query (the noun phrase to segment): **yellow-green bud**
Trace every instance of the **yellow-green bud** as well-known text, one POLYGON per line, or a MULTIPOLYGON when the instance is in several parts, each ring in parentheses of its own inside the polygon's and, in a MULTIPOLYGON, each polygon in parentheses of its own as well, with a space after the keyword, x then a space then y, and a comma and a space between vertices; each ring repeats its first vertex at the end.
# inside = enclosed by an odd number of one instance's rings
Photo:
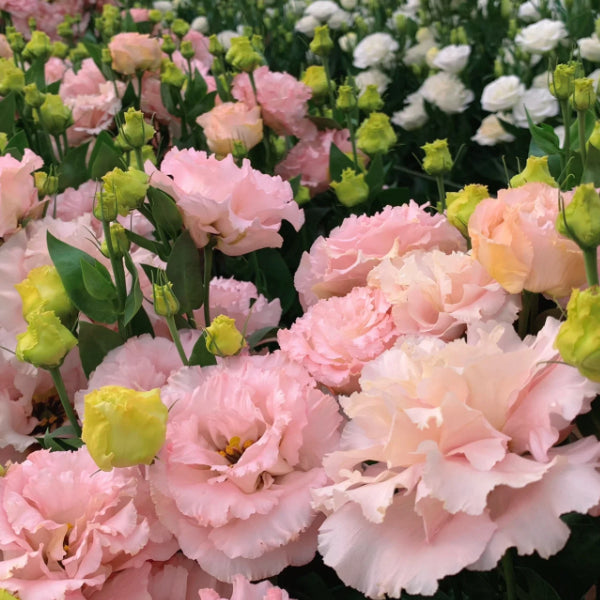
POLYGON ((600 121, 597 120, 594 125, 594 128, 588 140, 588 146, 592 145, 595 149, 600 150, 600 121))
POLYGON ((37 26, 37 22, 35 17, 31 16, 33 17, 29 17, 27 21, 28 26, 32 33, 36 30, 37 26))
POLYGON ((34 181, 36 188, 38 191, 38 196, 42 198, 48 195, 53 195, 57 193, 58 189, 58 177, 49 175, 42 171, 38 171, 34 173, 34 181))
POLYGON ((514 176, 510 180, 510 186, 514 188, 522 186, 528 183, 534 182, 545 183, 553 187, 559 188, 558 184, 552 176, 549 170, 547 156, 540 157, 530 156, 527 160, 526 165, 522 172, 514 176))
POLYGON ((363 93, 359 96, 358 103, 359 109, 366 113, 370 113, 375 111, 379 111, 384 107, 384 103, 378 91, 377 86, 373 84, 369 84, 363 93))
POLYGON ((185 74, 171 61, 164 61, 161 67, 161 82, 171 85, 179 89, 182 88, 187 78, 185 74))
POLYGON ((369 187, 365 180, 364 173, 357 174, 353 168, 343 169, 342 176, 342 180, 339 182, 335 181, 330 184, 334 190, 337 197, 341 204, 349 208, 365 202, 369 196, 369 187))
POLYGON ((433 142, 425 144, 421 147, 425 151, 422 167, 425 172, 430 175, 435 176, 447 174, 451 171, 453 164, 453 160, 449 150, 447 139, 438 139, 433 142))
POLYGON ((294 199, 297 203, 297 204, 301 206, 309 202, 311 198, 310 191, 308 187, 303 185, 299 185, 296 193, 294 199))
POLYGON ((549 87, 550 92, 559 100, 564 100, 569 98, 573 92, 574 88, 574 82, 576 75, 576 66, 573 64, 567 64, 561 63, 556 66, 549 87))
POLYGON ((157 315, 167 317, 172 317, 180 312, 180 304, 173 290, 173 285, 170 281, 164 284, 156 283, 153 284, 153 294, 154 310, 157 315))
MULTIPOLYGON (((145 145, 141 148, 142 160, 144 164, 148 159, 153 165, 157 166, 157 158, 153 147, 149 145, 145 145)), ((128 158, 129 164, 135 164, 136 156, 134 151, 129 151, 128 158)))
POLYGON ((223 47, 219 41, 216 34, 212 34, 209 38, 209 53, 213 55, 213 56, 217 56, 224 55, 225 51, 223 47))
POLYGON ((183 40, 180 45, 180 51, 184 59, 192 59, 195 55, 195 51, 191 41, 187 40, 183 40))
POLYGON ((169 10, 165 12, 163 16, 165 23, 169 24, 169 25, 174 22, 175 16, 173 12, 169 10))
MULTIPOLYGON (((127 236, 125 228, 119 222, 115 222, 110 224, 110 236, 113 255, 117 257, 122 257, 129 251, 131 243, 127 236)), ((110 258, 110 253, 106 239, 104 240, 101 245, 100 249, 103 255, 110 258)))
POLYGON ((125 123, 119 129, 119 133, 115 141, 118 146, 125 150, 129 150, 142 147, 154 136, 155 132, 154 128, 151 123, 144 120, 144 116, 142 112, 131 107, 124 113, 125 123))
POLYGON ((116 195, 112 193, 108 193, 102 190, 96 193, 95 199, 96 201, 93 208, 93 213, 96 218, 104 222, 108 223, 116 220, 118 213, 118 208, 116 195))
POLYGON ((208 351, 217 356, 231 356, 238 353, 246 344, 244 337, 236 327, 235 320, 224 315, 219 315, 213 319, 209 327, 206 328, 206 346, 208 351))
POLYGON ((25 46, 23 53, 24 59, 31 62, 35 59, 39 59, 45 61, 49 58, 52 52, 52 43, 48 35, 41 31, 33 31, 31 39, 25 46))
POLYGON ((598 37, 600 37, 600 18, 597 18, 595 21, 594 25, 595 29, 595 32, 598 37))
MULTIPOLYGON (((3 589, 1 590, 0 591, 0 600, 20 600, 17 598, 18 597, 11 594, 7 591, 3 589)), ((4 476, 7 470, 3 467, 5 466, 0 465, 0 477, 4 476)))
POLYGON ((63 59, 67 57, 69 52, 69 46, 61 41, 56 41, 52 43, 52 48, 51 55, 56 58, 63 59))
POLYGON ((148 14, 148 18, 151 23, 156 24, 160 23, 162 20, 162 13, 160 10, 156 9, 151 9, 148 14))
POLYGON ((37 87, 35 83, 25 85, 23 89, 25 103, 29 106, 36 109, 41 107, 44 102, 45 98, 45 94, 41 93, 37 87))
POLYGON ((328 24, 315 27, 314 36, 309 47, 312 53, 318 56, 325 57, 330 54, 334 46, 333 42, 330 36, 328 24))
POLYGON ((344 112, 348 112, 353 110, 357 105, 357 99, 354 90, 351 86, 347 85, 341 85, 338 90, 338 96, 336 102, 336 108, 344 112))
POLYGON ((593 80, 588 78, 580 78, 574 80, 574 90, 571 99, 573 107, 576 111, 586 111, 591 107, 593 107, 596 101, 596 97, 593 80))
POLYGON ((500 10, 502 18, 507 19, 512 15, 513 9, 513 5, 511 1, 512 0, 501 0, 500 10))
POLYGON ((21 297, 23 318, 29 322, 32 314, 44 311, 52 311, 64 323, 69 323, 76 311, 75 307, 68 296, 57 270, 53 265, 44 265, 30 270, 26 278, 14 286, 21 297))
POLYGON ((487 186, 478 184, 472 184, 466 186, 458 192, 449 192, 446 194, 447 216, 449 222, 453 225, 466 237, 468 236, 468 223, 471 216, 477 205, 483 200, 490 197, 487 186))
POLYGON ((327 79, 324 67, 320 65, 311 65, 306 70, 302 78, 302 83, 303 83, 312 89, 312 100, 319 101, 325 98, 328 94, 328 86, 327 79))
POLYGON ((25 40, 22 34, 12 28, 7 27, 7 31, 6 36, 7 36, 7 40, 12 51, 16 54, 21 54, 25 46, 25 40))
POLYGON ((112 56, 109 48, 106 47, 101 49, 101 60, 104 65, 111 65, 112 63, 112 56))
POLYGON ((76 47, 70 50, 69 57, 72 62, 79 62, 89 57, 89 53, 87 49, 83 43, 79 42, 76 47))
POLYGON ((188 33, 190 29, 190 25, 184 19, 178 18, 173 21, 171 28, 173 32, 177 37, 181 39, 188 33))
POLYGON ((21 361, 27 362, 39 368, 50 369, 59 367, 70 350, 77 345, 77 340, 69 330, 61 322, 57 315, 52 311, 37 311, 30 314, 28 329, 23 333, 17 335, 16 357, 21 361))
POLYGON ((257 52, 262 53, 263 53, 265 49, 263 37, 262 36, 257 34, 253 34, 251 39, 251 43, 253 47, 257 52))
POLYGON ((403 33, 406 31, 407 23, 407 17, 404 15, 399 13, 395 17, 395 26, 399 33, 403 33))
POLYGON ((12 91, 21 92, 25 85, 25 79, 24 72, 15 65, 12 59, 0 58, 0 96, 5 96, 12 91))
POLYGON ((118 386, 110 385, 95 390, 86 395, 84 401, 85 418, 83 424, 82 437, 92 458, 101 470, 109 471, 116 467, 128 467, 140 464, 151 464, 164 443, 166 436, 166 425, 169 411, 161 400, 159 388, 148 391, 139 391, 118 386))
POLYGON ((596 190, 593 183, 579 185, 575 191, 572 200, 558 216, 556 222, 559 233, 575 241, 579 247, 585 250, 594 249, 600 245, 600 196, 596 190))
POLYGON ((103 197, 113 196, 116 198, 117 210, 121 216, 126 216, 132 210, 136 209, 144 200, 149 184, 149 177, 144 172, 137 169, 131 168, 127 171, 124 171, 119 168, 115 168, 101 177, 104 183, 102 193, 103 197))
POLYGON ((600 383, 600 291, 596 285, 585 290, 573 289, 567 308, 567 318, 560 328, 554 344, 565 362, 576 367, 583 376, 600 383))
POLYGON ((0 132, 0 152, 2 155, 5 151, 8 145, 8 135, 4 132, 0 132))
POLYGON ((372 155, 380 152, 385 154, 397 141, 397 137, 391 125, 389 116, 383 113, 377 112, 373 112, 363 122, 358 129, 357 134, 357 146, 366 153, 372 155))
POLYGON ((46 94, 43 102, 39 109, 34 114, 34 120, 38 123, 52 136, 58 136, 64 132, 74 123, 71 109, 66 106, 61 98, 58 94, 46 94))
POLYGON ((74 33, 73 24, 67 21, 63 21, 57 25, 57 33, 61 38, 65 39, 70 40, 74 37, 74 33))
POLYGON ((120 12, 118 7, 114 5, 110 4, 104 4, 102 7, 102 18, 106 20, 110 20, 114 21, 116 20, 120 20, 120 12))
POLYGON ((169 34, 163 34, 162 38, 163 42, 161 46, 161 50, 170 56, 176 51, 176 47, 175 43, 172 38, 169 34))
POLYGON ((231 48, 227 51, 226 58, 227 62, 240 71, 251 72, 262 63, 262 57, 252 46, 250 41, 245 35, 231 39, 231 48))

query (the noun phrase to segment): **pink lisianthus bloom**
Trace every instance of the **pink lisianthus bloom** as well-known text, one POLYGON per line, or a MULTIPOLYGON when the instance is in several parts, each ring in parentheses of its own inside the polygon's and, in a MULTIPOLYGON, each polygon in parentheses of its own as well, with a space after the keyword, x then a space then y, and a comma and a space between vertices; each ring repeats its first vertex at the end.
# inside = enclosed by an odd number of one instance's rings
POLYGON ((291 187, 279 177, 271 177, 252 168, 248 159, 239 168, 230 154, 220 161, 214 157, 193 149, 180 150, 174 147, 165 155, 159 171, 147 162, 146 166, 152 185, 170 194, 174 199, 183 217, 184 223, 198 247, 206 247, 211 237, 217 241, 216 247, 225 254, 237 256, 265 247, 281 247, 283 240, 279 233, 282 219, 288 220, 297 231, 304 222, 304 214, 293 199, 291 187))
MULTIPOLYGON (((215 90, 214 79, 208 73, 212 65, 214 58, 209 51, 209 39, 201 33, 195 30, 191 30, 183 37, 183 41, 190 41, 194 50, 194 56, 190 59, 192 72, 196 70, 203 76, 209 86, 209 91, 215 90)), ((176 66, 184 72, 187 73, 189 69, 188 62, 181 54, 180 50, 176 50, 172 55, 172 59, 176 66)))
POLYGON ((68 140, 70 145, 76 146, 92 139, 102 131, 107 129, 112 125, 115 115, 121 108, 121 98, 125 90, 125 84, 119 81, 114 82, 107 81, 92 59, 88 58, 83 61, 80 69, 76 73, 72 70, 67 70, 59 89, 59 94, 65 104, 72 110, 74 123, 67 131, 68 140))
POLYGON ((199 594, 200 600, 291 600, 287 592, 278 587, 273 586, 270 582, 266 581, 254 584, 249 582, 246 578, 241 575, 236 575, 233 580, 233 589, 230 598, 224 598, 216 591, 212 589, 200 589, 199 594))
POLYGON ((5 238, 17 231, 20 221, 31 212, 38 203, 38 196, 32 173, 43 166, 43 160, 26 147, 22 161, 17 160, 10 155, 0 156, 0 237, 5 238))
POLYGON ((260 105, 264 124, 272 128, 278 135, 292 135, 300 138, 315 134, 316 126, 306 118, 307 114, 307 102, 312 97, 312 92, 309 87, 300 82, 290 74, 270 71, 268 66, 261 66, 253 72, 256 88, 256 97, 247 73, 241 73, 235 76, 232 85, 232 96, 237 100, 243 102, 250 107, 260 105))
POLYGON ((279 330, 278 339, 281 349, 293 360, 303 365, 318 382, 328 387, 334 392, 348 394, 359 389, 358 380, 365 364, 393 345, 398 336, 391 314, 391 305, 379 290, 366 287, 357 287, 344 296, 320 300, 315 304, 287 330, 279 330))
POLYGON ((0 482, 0 549, 3 559, 0 563, 0 587, 17 595, 22 600, 61 600, 71 592, 87 593, 100 588, 110 575, 120 570, 141 565, 148 560, 166 560, 176 552, 177 546, 172 537, 156 519, 149 496, 147 483, 138 468, 116 469, 110 472, 100 472, 84 446, 75 452, 58 452, 40 451, 32 453, 25 462, 12 465, 0 482))
POLYGON ((473 255, 502 286, 511 293, 518 293, 523 290, 542 293, 559 298, 570 295, 572 288, 583 286, 586 281, 583 253, 574 242, 559 234, 555 226, 559 208, 559 193, 563 196, 566 205, 570 202, 573 193, 562 193, 557 189, 542 183, 529 183, 523 186, 499 191, 497 199, 486 199, 477 206, 469 221, 469 235, 472 241, 473 255))
POLYGON ((119 73, 126 75, 133 75, 138 71, 155 71, 159 69, 162 58, 161 44, 158 39, 147 34, 142 34, 135 32, 126 32, 114 35, 108 45, 109 50, 112 57, 112 68, 119 73))
POLYGON ((400 256, 412 250, 438 248, 444 252, 466 249, 466 243, 461 234, 440 214, 432 215, 412 201, 406 205, 395 207, 388 206, 373 216, 350 216, 338 227, 332 230, 327 238, 318 237, 309 251, 304 253, 296 272, 294 282, 302 304, 305 309, 321 298, 344 295, 354 287, 366 285, 368 272, 385 258, 400 256))
POLYGON ((460 337, 466 331, 467 325, 491 320, 513 322, 520 307, 520 297, 508 294, 471 255, 463 252, 445 253, 437 249, 427 250, 417 250, 395 258, 385 259, 368 274, 369 286, 380 288, 388 302, 392 304, 391 315, 400 334, 430 334, 447 341, 460 337))
POLYGON ((324 485, 326 480, 322 464, 323 456, 337 446, 341 419, 335 399, 317 389, 316 383, 301 366, 288 361, 280 352, 267 355, 238 356, 211 367, 186 367, 172 376, 162 392, 163 400, 170 408, 166 442, 157 459, 147 470, 159 519, 173 532, 186 556, 196 560, 204 570, 223 581, 233 581, 236 574, 242 574, 250 579, 259 579, 275 575, 288 565, 301 565, 310 562, 316 550, 316 515, 310 507, 310 489, 324 485))
POLYGON ((510 546, 522 554, 536 553, 545 558, 561 550, 571 533, 559 516, 570 511, 586 512, 600 500, 600 474, 596 469, 600 455, 600 443, 593 437, 552 448, 577 415, 587 411, 600 386, 582 377, 577 370, 561 363, 553 345, 560 323, 550 317, 536 337, 530 336, 521 341, 510 325, 490 323, 468 331, 468 338, 445 343, 431 336, 407 338, 365 366, 360 382, 363 390, 340 401, 349 420, 343 433, 343 449, 329 454, 323 463, 334 484, 314 491, 315 504, 328 515, 320 529, 319 548, 326 564, 334 568, 343 581, 371 597, 399 597, 403 593, 434 595, 440 579, 466 568, 491 569, 510 546))
MULTIPOLYGON (((327 190, 331 182, 329 168, 331 144, 336 145, 342 152, 351 153, 352 149, 348 129, 342 130, 331 130, 319 131, 300 140, 290 151, 284 159, 276 166, 275 173, 288 180, 300 175, 302 185, 308 187, 312 196, 327 190)), ((361 153, 361 157, 366 156, 361 153)))
MULTIPOLYGON (((145 72, 142 79, 141 109, 147 116, 164 124, 168 124, 171 134, 176 136, 180 135, 180 119, 175 117, 169 113, 162 100, 161 91, 161 84, 160 77, 155 73, 149 72, 145 72)), ((134 89, 138 90, 137 82, 134 82, 134 89)))
POLYGON ((61 81, 66 72, 69 70, 69 64, 60 58, 51 56, 44 65, 45 79, 47 86, 57 81, 61 81))

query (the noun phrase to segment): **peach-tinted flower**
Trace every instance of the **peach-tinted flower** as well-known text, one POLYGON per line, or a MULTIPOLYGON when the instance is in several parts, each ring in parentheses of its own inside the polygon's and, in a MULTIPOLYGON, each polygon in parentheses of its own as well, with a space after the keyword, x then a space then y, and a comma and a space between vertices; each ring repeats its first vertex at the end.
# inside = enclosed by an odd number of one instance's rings
MULTIPOLYGON (((559 190, 543 183, 530 183, 517 188, 498 191, 498 199, 491 198, 481 202, 476 208, 469 221, 469 235, 472 241, 473 255, 508 292, 517 293, 523 290, 543 293, 559 298, 570 294, 572 288, 584 285, 586 280, 582 253, 575 243, 559 234, 555 225, 558 214, 559 190)), ((572 194, 563 194, 566 205, 570 201, 572 194)))
POLYGON ((434 595, 440 579, 468 567, 490 570, 510 546, 522 554, 552 555, 562 548, 571 533, 559 516, 570 511, 586 512, 600 500, 600 474, 595 470, 600 454, 600 442, 591 437, 553 449, 578 413, 586 412, 600 387, 582 377, 574 368, 558 363, 553 343, 560 324, 550 317, 537 337, 530 336, 521 341, 510 325, 492 323, 468 331, 468 339, 445 343, 433 337, 406 338, 366 366, 360 380, 362 391, 340 401, 350 420, 343 431, 344 449, 330 454, 323 463, 334 484, 315 491, 316 504, 329 515, 320 529, 319 548, 326 563, 334 568, 343 581, 372 597, 400 597, 402 590, 412 594, 434 595), (374 551, 366 553, 360 550, 365 545, 374 551))
POLYGON ((282 350, 293 360, 304 366, 318 382, 330 388, 335 392, 348 394, 358 390, 358 380, 365 364, 393 345, 398 335, 391 317, 391 306, 379 290, 366 287, 357 287, 344 296, 320 300, 315 304, 287 330, 279 330, 278 340, 282 350))
POLYGON ((0 58, 12 58, 13 54, 12 50, 5 35, 0 33, 0 58))
POLYGON ((60 58, 51 56, 44 65, 45 79, 47 85, 48 85, 61 80, 69 68, 69 64, 60 58))
POLYGON ((293 135, 300 138, 309 135, 313 135, 316 131, 315 125, 306 118, 307 112, 307 102, 311 97, 312 93, 309 87, 300 82, 290 74, 270 71, 268 66, 261 66, 253 72, 256 88, 256 98, 247 73, 241 73, 235 76, 232 85, 232 94, 235 99, 243 102, 250 107, 257 106, 257 100, 261 108, 263 121, 279 135, 293 135))
POLYGON ((305 564, 312 559, 315 549, 315 515, 310 506, 310 489, 324 484, 323 455, 336 447, 340 418, 334 398, 319 391, 315 382, 301 366, 287 361, 280 352, 267 355, 240 356, 227 359, 212 367, 185 367, 172 376, 162 391, 163 401, 171 406, 167 431, 167 440, 156 462, 147 469, 159 518, 175 535, 185 555, 198 561, 202 568, 222 581, 232 581, 238 572, 251 579, 260 579, 279 573, 285 566, 305 564))
POLYGON ((507 293, 470 254, 459 252, 448 254, 437 249, 427 250, 417 250, 395 258, 385 259, 368 274, 368 285, 380 288, 388 302, 392 304, 392 317, 400 334, 430 334, 448 342, 462 335, 469 324, 492 320, 513 322, 519 309, 520 299, 507 293))
POLYGON ((260 107, 256 106, 250 109, 242 102, 227 102, 216 106, 210 111, 199 116, 196 121, 204 130, 210 150, 218 155, 224 155, 233 152, 235 142, 241 142, 245 149, 249 150, 258 144, 263 138, 263 127, 260 115, 260 107))
POLYGON ((222 598, 221 594, 212 589, 201 589, 199 593, 200 600, 291 600, 287 592, 278 587, 273 586, 269 581, 265 581, 254 584, 249 582, 246 578, 241 575, 236 575, 233 580, 233 589, 230 599, 222 598))
POLYGON ((308 253, 304 252, 294 280, 302 305, 306 308, 321 298, 344 295, 354 287, 366 285, 368 272, 385 258, 400 256, 412 250, 438 248, 445 252, 467 249, 461 234, 440 214, 432 215, 413 201, 406 205, 395 207, 389 206, 372 216, 350 216, 338 227, 332 230, 327 238, 318 237, 308 253))
POLYGON ((159 40, 147 34, 142 34, 134 32, 129 32, 125 33, 119 33, 112 38, 108 45, 112 58, 112 68, 119 73, 126 75, 132 75, 139 71, 154 71, 159 68, 162 58, 161 46, 159 40))
POLYGON ((278 231, 284 218, 298 230, 304 222, 304 214, 293 199, 291 187, 279 177, 264 174, 252 168, 248 160, 244 160, 240 168, 236 165, 231 154, 219 161, 214 157, 193 149, 180 150, 174 147, 165 155, 159 171, 146 162, 152 185, 167 192, 174 198, 193 239, 199 247, 204 247, 212 237, 217 243, 216 247, 226 254, 237 256, 265 247, 280 247, 283 241, 278 231))

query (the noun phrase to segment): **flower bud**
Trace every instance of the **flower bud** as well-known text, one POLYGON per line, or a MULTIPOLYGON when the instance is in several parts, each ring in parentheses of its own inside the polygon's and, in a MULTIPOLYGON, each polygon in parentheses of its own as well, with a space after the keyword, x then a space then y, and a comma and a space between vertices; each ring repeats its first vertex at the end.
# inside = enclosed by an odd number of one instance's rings
POLYGON ((96 218, 103 222, 107 222, 108 223, 116 220, 118 213, 118 208, 116 195, 113 193, 108 193, 101 190, 96 193, 95 199, 96 201, 93 208, 93 213, 96 218))
POLYGON ((245 36, 232 38, 230 48, 227 52, 226 57, 227 62, 240 71, 251 72, 262 63, 262 57, 252 46, 249 39, 245 36))
POLYGON ((68 40, 72 40, 75 34, 72 21, 65 20, 58 24, 56 29, 58 36, 64 39, 68 40))
POLYGON ((14 54, 21 54, 25 46, 25 40, 22 34, 14 29, 13 27, 6 27, 6 36, 10 47, 14 54))
POLYGON ((353 110, 357 105, 357 100, 356 95, 354 90, 351 86, 347 85, 340 85, 338 92, 338 96, 336 102, 336 108, 344 112, 349 112, 353 110))
POLYGON ((29 106, 36 109, 40 108, 44 102, 45 98, 45 94, 41 93, 37 87, 36 83, 32 83, 24 86, 23 90, 25 103, 29 106))
POLYGON ((161 82, 171 85, 179 89, 182 88, 187 78, 185 74, 171 61, 167 61, 165 60, 161 67, 161 82))
POLYGON ((593 80, 588 78, 579 78, 574 80, 574 90, 571 99, 574 110, 583 112, 594 106, 596 99, 593 80))
POLYGON ((58 136, 64 132, 74 123, 71 109, 64 104, 62 98, 57 94, 45 94, 44 101, 40 107, 34 114, 34 120, 38 123, 52 136, 58 136))
POLYGON ((65 59, 68 55, 69 51, 69 46, 61 41, 56 41, 52 43, 52 49, 51 56, 61 59, 65 59))
POLYGON ((17 67, 11 59, 0 58, 0 96, 6 96, 12 91, 21 92, 25 85, 25 76, 23 71, 17 67))
POLYGON ((299 185, 296 193, 294 199, 297 203, 297 204, 301 206, 309 202, 311 198, 310 191, 308 187, 303 185, 299 185))
POLYGON ((557 218, 556 225, 559 233, 573 240, 582 249, 593 249, 600 245, 600 196, 596 190, 593 183, 579 185, 570 203, 564 209, 564 213, 560 213, 557 218))
POLYGON ((166 34, 162 35, 163 42, 160 49, 165 52, 170 58, 176 49, 175 43, 170 35, 166 34))
POLYGON ((58 189, 58 177, 49 175, 42 171, 38 171, 34 173, 34 182, 35 186, 38 191, 38 197, 41 199, 48 195, 53 195, 57 193, 58 189))
MULTIPOLYGON (((17 598, 18 597, 11 594, 7 591, 3 589, 1 590, 0 591, 0 600, 20 600, 17 598)), ((4 476, 4 475, 6 471, 4 467, 0 465, 0 477, 4 476)))
POLYGON ((373 112, 363 122, 358 129, 357 134, 357 146, 366 153, 372 155, 379 152, 384 153, 388 151, 397 141, 397 137, 391 125, 389 116, 383 113, 377 112, 373 112))
POLYGON ((263 37, 262 36, 257 34, 253 34, 251 38, 251 44, 252 46, 256 51, 263 54, 265 49, 263 37))
POLYGON ((38 368, 50 369, 59 367, 70 350, 77 345, 77 340, 69 330, 61 322, 57 315, 52 311, 34 311, 29 316, 29 327, 25 332, 17 335, 16 357, 21 361, 27 362, 38 368))
POLYGON ((119 129, 119 133, 115 141, 118 146, 125 150, 129 150, 142 147, 154 136, 155 132, 154 128, 151 123, 144 120, 144 116, 142 112, 131 107, 124 113, 125 123, 119 129))
POLYGON ((333 188, 340 203, 349 208, 365 202, 369 196, 369 187, 365 180, 364 173, 357 174, 355 170, 351 168, 343 169, 342 176, 342 180, 339 182, 335 181, 331 183, 331 187, 333 188))
POLYGON ((164 284, 158 283, 153 283, 153 294, 154 310, 157 315, 167 317, 172 317, 180 312, 180 304, 173 290, 173 286, 172 282, 168 281, 164 284))
POLYGON ((190 26, 186 21, 180 18, 178 18, 173 21, 171 28, 173 32, 178 38, 182 38, 189 32, 190 26))
MULTIPOLYGON (((127 236, 125 228, 120 223, 116 222, 110 224, 110 235, 112 248, 114 256, 121 257, 125 255, 129 250, 131 243, 127 236)), ((110 258, 110 252, 106 240, 104 240, 101 245, 100 249, 103 255, 110 258)))
POLYGON ((4 132, 0 132, 0 154, 4 153, 8 145, 8 135, 4 132))
POLYGON ((236 327, 235 320, 224 315, 220 315, 213 319, 209 327, 206 328, 206 346, 208 351, 217 356, 231 356, 239 352, 246 344, 245 340, 241 333, 236 327))
POLYGON ((183 40, 180 45, 180 51, 183 57, 187 60, 194 58, 195 54, 195 50, 190 40, 183 40))
POLYGON ((433 142, 425 144, 421 147, 425 153, 422 166, 423 170, 428 174, 434 176, 443 175, 449 173, 453 166, 453 160, 449 150, 447 139, 438 139, 433 142))
POLYGON ((311 52, 316 55, 322 57, 327 57, 331 52, 334 45, 330 35, 328 25, 323 25, 321 26, 317 26, 314 31, 314 36, 309 47, 311 52))
POLYGON ((80 62, 89 57, 89 53, 87 49, 83 43, 79 42, 76 47, 71 49, 69 53, 69 57, 72 62, 80 62))
POLYGON ((113 195, 116 199, 117 211, 122 216, 126 216, 132 210, 136 209, 144 200, 149 186, 149 177, 144 172, 134 168, 129 168, 126 172, 119 168, 115 168, 101 177, 104 183, 102 192, 104 196, 108 196, 113 195))
POLYGON ((128 467, 140 464, 151 464, 165 442, 168 410, 161 400, 159 388, 148 391, 139 391, 113 385, 109 385, 92 391, 85 396, 84 405, 85 417, 83 421, 82 439, 85 443, 91 456, 101 470, 108 471, 115 467, 128 467))
POLYGON ((148 14, 148 18, 151 23, 156 24, 160 23, 162 20, 162 12, 159 10, 155 9, 151 9, 148 14))
POLYGON ((111 53, 109 49, 105 47, 101 49, 101 60, 104 65, 111 65, 112 63, 112 57, 111 53))
POLYGON ((557 99, 564 100, 570 97, 574 89, 574 82, 576 74, 576 68, 574 64, 566 64, 562 63, 557 65, 553 73, 552 80, 549 86, 550 91, 557 99))
POLYGON ((33 31, 32 36, 29 42, 27 42, 23 51, 23 58, 30 62, 35 59, 39 59, 45 62, 50 56, 52 52, 52 43, 48 35, 41 31, 33 31))
POLYGON ((215 56, 220 56, 225 54, 225 50, 217 38, 216 34, 212 34, 209 38, 209 53, 215 56))
POLYGON ((328 93, 328 86, 327 79, 324 67, 319 65, 311 65, 306 70, 302 78, 302 83, 303 83, 312 89, 312 99, 318 102, 327 97, 328 93))
POLYGON ((358 103, 359 109, 366 113, 369 113, 379 111, 384 107, 384 103, 378 91, 377 86, 373 84, 369 84, 363 93, 359 96, 358 103))
POLYGON ((514 188, 523 186, 527 183, 535 182, 544 183, 556 188, 560 187, 551 174, 548 167, 548 156, 539 157, 531 156, 527 159, 526 165, 522 172, 514 176, 510 180, 510 186, 514 188))
POLYGON ((470 217, 478 204, 483 200, 490 197, 487 186, 478 184, 472 184, 466 186, 458 192, 449 192, 446 194, 447 216, 449 222, 454 226, 466 237, 468 236, 468 224, 470 217))

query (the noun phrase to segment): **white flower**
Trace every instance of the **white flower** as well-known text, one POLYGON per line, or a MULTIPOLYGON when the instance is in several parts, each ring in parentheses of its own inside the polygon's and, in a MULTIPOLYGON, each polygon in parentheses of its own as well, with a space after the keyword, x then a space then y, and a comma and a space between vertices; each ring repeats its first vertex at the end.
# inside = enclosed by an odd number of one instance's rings
POLYGON ((208 20, 205 16, 197 16, 192 22, 190 26, 194 30, 204 34, 208 33, 209 29, 209 25, 208 20))
POLYGON ((559 111, 559 103, 547 88, 532 88, 526 91, 519 103, 514 106, 513 111, 514 122, 518 126, 524 128, 528 128, 528 123, 525 110, 526 108, 533 123, 537 124, 549 117, 556 116, 559 111))
POLYGON ((365 91, 368 85, 375 85, 380 95, 383 95, 387 88, 391 80, 385 73, 377 69, 369 69, 358 74, 355 78, 355 83, 361 94, 365 91))
POLYGON ((406 66, 423 64, 428 51, 432 48, 436 46, 435 38, 432 32, 426 28, 421 28, 417 33, 416 38, 418 43, 407 50, 404 56, 403 61, 406 66))
POLYGON ((217 34, 217 38, 219 42, 226 51, 231 47, 231 40, 236 37, 240 35, 238 32, 230 30, 226 30, 217 34))
POLYGON ((416 19, 417 15, 420 8, 420 0, 406 0, 401 8, 397 9, 393 14, 393 19, 397 14, 401 14, 409 18, 416 19))
POLYGON ((339 6, 334 2, 330 0, 316 0, 307 7, 305 11, 305 15, 313 17, 323 23, 324 23, 336 12, 340 10, 339 6))
POLYGON ((516 44, 524 51, 533 54, 540 54, 548 52, 554 49, 562 39, 566 38, 568 33, 564 25, 561 21, 556 21, 548 19, 543 19, 526 27, 519 32, 515 39, 516 44))
POLYGON ((163 13, 170 11, 173 11, 173 3, 167 0, 158 0, 154 2, 153 3, 153 8, 162 12, 163 13))
POLYGON ((483 109, 490 112, 495 112, 512 109, 518 103, 525 92, 525 87, 517 76, 513 75, 502 76, 484 87, 481 98, 481 104, 483 109))
POLYGON ((434 67, 452 73, 456 74, 462 71, 467 64, 471 51, 471 47, 467 45, 450 45, 439 50, 434 59, 433 62, 434 67))
POLYGON ((600 80, 600 69, 596 69, 591 73, 587 76, 587 78, 592 79, 594 87, 597 90, 600 80))
POLYGON ((352 52, 355 46, 357 41, 357 37, 356 33, 352 32, 348 32, 348 33, 340 37, 338 41, 340 48, 345 52, 352 52))
POLYGON ((337 30, 345 26, 350 26, 353 22, 353 18, 351 14, 339 8, 337 11, 330 16, 327 22, 328 26, 333 30, 337 30))
POLYGON ((434 105, 447 114, 463 113, 474 98, 474 93, 465 87, 463 83, 454 75, 443 71, 436 74, 429 76, 422 85, 419 91, 421 94, 429 103, 434 105))
POLYGON ((370 35, 361 40, 354 50, 354 66, 361 69, 381 66, 388 67, 392 65, 395 53, 398 49, 399 45, 389 34, 379 32, 370 35))
POLYGON ((578 39, 577 45, 578 44, 580 56, 584 59, 594 62, 600 62, 600 41, 597 35, 594 33, 591 37, 578 39))
POLYGON ((564 125, 558 125, 554 130, 555 133, 558 138, 559 142, 559 147, 563 148, 565 136, 565 129, 564 125))
POLYGON ((480 145, 485 146, 493 146, 500 142, 510 142, 515 139, 513 135, 505 131, 498 117, 501 117, 503 121, 512 122, 511 116, 500 113, 498 115, 492 114, 485 117, 476 133, 471 139, 480 145))
POLYGON ((295 25, 295 30, 300 32, 310 37, 313 37, 315 28, 321 25, 320 21, 311 15, 307 15, 298 20, 295 25))
POLYGON ((355 9, 357 5, 357 0, 340 0, 340 3, 343 8, 348 11, 351 11, 355 9))
POLYGON ((539 12, 537 2, 528 1, 521 4, 518 10, 518 17, 523 20, 529 22, 538 21, 541 16, 539 12))
POLYGON ((302 15, 306 7, 306 2, 303 0, 288 0, 284 8, 283 9, 286 14, 290 14, 299 16, 302 15))
POLYGON ((538 88, 549 89, 549 84, 552 80, 552 74, 549 72, 544 72, 534 77, 531 86, 533 88, 538 88))
POLYGON ((395 112, 391 119, 392 123, 399 126, 408 131, 412 131, 421 127, 427 122, 428 116, 425 110, 423 98, 420 94, 416 93, 407 97, 407 101, 409 101, 403 110, 395 112))

